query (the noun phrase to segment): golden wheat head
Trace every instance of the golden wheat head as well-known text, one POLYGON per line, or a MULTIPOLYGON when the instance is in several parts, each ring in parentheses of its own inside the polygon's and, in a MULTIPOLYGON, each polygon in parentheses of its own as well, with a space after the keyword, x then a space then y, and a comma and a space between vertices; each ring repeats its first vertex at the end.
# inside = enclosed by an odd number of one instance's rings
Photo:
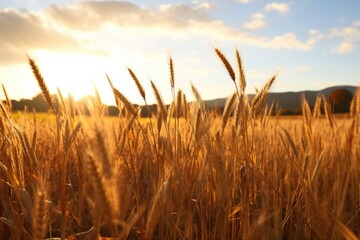
POLYGON ((55 107, 53 99, 51 95, 40 71, 37 65, 33 59, 28 56, 29 64, 37 81, 39 86, 46 101, 49 105, 54 111, 55 113, 55 107))

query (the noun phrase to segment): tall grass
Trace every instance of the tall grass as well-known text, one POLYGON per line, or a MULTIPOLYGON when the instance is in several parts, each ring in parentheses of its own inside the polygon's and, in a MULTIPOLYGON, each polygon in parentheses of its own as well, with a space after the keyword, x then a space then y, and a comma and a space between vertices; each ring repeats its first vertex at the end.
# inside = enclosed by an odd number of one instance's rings
MULTIPOLYGON (((65 99, 59 90, 59 111, 54 108, 54 101, 34 60, 28 60, 45 99, 53 110, 56 118, 47 118, 40 122, 25 111, 16 119, 12 118, 10 101, 6 91, 6 105, 0 104, 0 239, 40 239, 44 238, 91 239, 106 237, 117 239, 329 239, 357 239, 360 235, 360 180, 359 91, 354 99, 350 114, 340 120, 334 116, 325 98, 319 96, 312 112, 305 98, 302 101, 303 118, 295 120, 284 119, 271 116, 273 109, 265 105, 267 95, 277 76, 271 77, 253 99, 249 99, 245 93, 246 79, 244 68, 238 51, 235 52, 236 72, 223 52, 215 48, 216 53, 236 88, 226 104, 222 117, 206 111, 199 91, 192 85, 195 101, 189 103, 181 90, 175 88, 175 64, 169 57, 170 82, 173 100, 169 107, 165 106, 158 88, 151 82, 158 108, 156 116, 146 119, 139 119, 137 108, 117 89, 108 76, 108 80, 121 114, 115 119, 108 118, 98 93, 89 117, 75 116, 80 111, 71 97, 65 99)), ((129 68, 129 73, 145 103, 147 95, 134 71, 129 68)))

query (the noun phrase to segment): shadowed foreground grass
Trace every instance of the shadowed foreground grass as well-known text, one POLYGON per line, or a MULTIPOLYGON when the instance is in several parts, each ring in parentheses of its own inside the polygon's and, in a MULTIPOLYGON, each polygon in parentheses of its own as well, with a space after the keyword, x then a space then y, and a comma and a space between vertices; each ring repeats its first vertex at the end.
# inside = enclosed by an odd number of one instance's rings
MULTIPOLYGON (((105 108, 98 93, 92 107, 90 117, 75 116, 76 103, 59 95, 60 108, 54 117, 45 117, 41 119, 22 113, 15 118, 10 114, 11 102, 1 103, 0 120, 0 239, 41 239, 53 237, 72 239, 95 239, 100 236, 118 239, 337 239, 358 239, 360 226, 360 95, 359 90, 353 100, 351 113, 342 118, 334 118, 326 98, 319 96, 312 112, 305 99, 302 104, 303 118, 287 119, 270 117, 271 109, 264 106, 266 96, 276 77, 271 78, 250 102, 245 93, 246 81, 240 57, 236 50, 237 74, 220 50, 216 49, 216 53, 228 72, 230 78, 234 83, 234 94, 230 96, 222 117, 206 112, 199 91, 192 85, 195 101, 189 104, 181 90, 176 93, 173 61, 169 60, 170 78, 174 100, 169 109, 165 107, 157 87, 152 83, 158 106, 157 115, 150 119, 138 119, 138 110, 115 87, 108 76, 108 81, 120 110, 125 108, 127 114, 114 118, 107 118, 105 108)), ((30 60, 30 65, 49 105, 54 109, 53 101, 39 70, 34 61, 30 60)), ((146 94, 134 72, 128 70, 146 104, 146 94)))

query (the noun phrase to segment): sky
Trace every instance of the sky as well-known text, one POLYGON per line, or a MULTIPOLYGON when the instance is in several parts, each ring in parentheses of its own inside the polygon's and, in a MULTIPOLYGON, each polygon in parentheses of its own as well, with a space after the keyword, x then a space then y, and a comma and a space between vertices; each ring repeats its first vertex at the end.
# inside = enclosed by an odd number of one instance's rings
MULTIPOLYGON (((278 1, 252 0, 224 0, 220 1, 202 0, 132 0, 128 1, 36 0, 0 0, 0 83, 4 85, 11 99, 31 98, 40 92, 39 88, 28 64, 27 54, 36 61, 51 92, 56 93, 58 88, 65 95, 72 94, 77 100, 94 92, 94 85, 99 91, 103 102, 107 104, 115 104, 105 73, 109 75, 115 86, 133 103, 144 104, 127 70, 131 68, 145 88, 147 101, 152 104, 155 100, 151 88, 150 81, 154 82, 159 89, 165 102, 169 103, 172 99, 168 63, 170 55, 174 63, 176 89, 180 89, 187 95, 188 99, 192 99, 190 83, 195 85, 204 99, 225 98, 235 91, 234 85, 213 49, 218 48, 222 50, 232 65, 236 68, 235 49, 239 49, 243 62, 246 76, 248 93, 254 93, 256 88, 261 88, 270 77, 277 73, 277 79, 272 89, 273 92, 317 90, 336 85, 360 85, 360 0, 300 0, 278 1)), ((0 99, 4 99, 4 94, 0 91, 0 99)))

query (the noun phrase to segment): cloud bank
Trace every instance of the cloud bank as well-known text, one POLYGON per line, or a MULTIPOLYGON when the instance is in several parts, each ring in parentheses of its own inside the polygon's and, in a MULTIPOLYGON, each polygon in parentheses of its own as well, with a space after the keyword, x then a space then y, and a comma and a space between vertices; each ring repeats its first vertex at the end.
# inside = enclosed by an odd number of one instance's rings
MULTIPOLYGON (((91 44, 96 35, 100 32, 112 35, 122 36, 124 29, 133 37, 140 36, 145 38, 149 36, 154 40, 163 41, 165 37, 175 38, 179 37, 187 39, 196 38, 206 39, 210 42, 217 41, 228 41, 236 43, 240 43, 262 48, 278 48, 302 50, 311 50, 314 44, 309 42, 310 38, 306 41, 299 40, 294 32, 289 32, 275 36, 260 36, 232 27, 221 21, 209 16, 208 11, 214 7, 210 2, 186 5, 182 3, 161 5, 154 7, 144 7, 128 2, 106 1, 89 1, 70 5, 52 5, 45 9, 36 12, 32 12, 24 10, 4 9, 0 12, 0 29, 2 29, 2 36, 0 40, 0 62, 10 64, 17 61, 23 50, 42 49, 53 51, 83 52, 93 54, 101 54, 104 49, 98 49, 91 44)), ((263 13, 253 15, 251 21, 244 23, 242 28, 252 30, 260 29, 266 26, 263 13)), ((267 5, 265 9, 283 12, 290 10, 286 4, 271 3, 267 5)), ((241 2, 249 2, 242 0, 241 2)))

